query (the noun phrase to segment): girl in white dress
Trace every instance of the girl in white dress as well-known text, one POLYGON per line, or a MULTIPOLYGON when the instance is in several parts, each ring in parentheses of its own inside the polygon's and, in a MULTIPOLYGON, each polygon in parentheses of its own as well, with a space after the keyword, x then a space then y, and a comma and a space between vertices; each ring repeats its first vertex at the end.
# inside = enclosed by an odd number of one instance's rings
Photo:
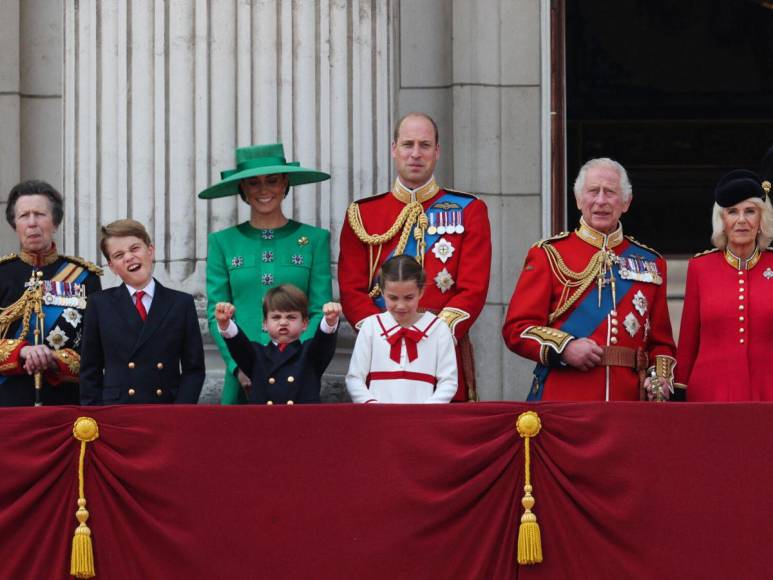
POLYGON ((457 389, 457 365, 453 337, 447 325, 431 312, 418 312, 419 302, 424 291, 425 274, 420 264, 411 256, 401 255, 385 260, 380 273, 380 282, 387 311, 367 317, 361 325, 346 378, 347 389, 354 403, 449 403, 457 389))

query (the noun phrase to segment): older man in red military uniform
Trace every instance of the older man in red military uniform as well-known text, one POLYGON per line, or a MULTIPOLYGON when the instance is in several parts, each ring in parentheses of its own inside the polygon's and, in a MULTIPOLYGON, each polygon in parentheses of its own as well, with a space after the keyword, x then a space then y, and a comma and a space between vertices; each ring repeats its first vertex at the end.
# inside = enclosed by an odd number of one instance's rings
POLYGON ((391 191, 350 204, 341 234, 338 276, 344 314, 356 328, 365 317, 385 310, 377 277, 381 264, 392 255, 406 254, 418 257, 426 272, 427 282, 420 306, 437 314, 450 327, 457 345, 457 359, 459 367, 459 388, 454 401, 474 400, 476 396, 474 366, 468 332, 484 306, 489 283, 491 255, 490 227, 485 203, 473 195, 439 187, 433 175, 439 155, 437 126, 430 117, 422 113, 409 113, 396 124, 392 152, 398 176, 391 191))
POLYGON ((633 196, 625 169, 617 162, 604 158, 588 161, 580 171, 574 187, 577 204, 582 214, 579 229, 537 243, 529 252, 509 306, 503 332, 505 342, 512 351, 538 362, 529 400, 631 400, 668 398, 672 391, 675 349, 666 300, 666 262, 655 251, 624 235, 619 219, 629 208, 633 196))

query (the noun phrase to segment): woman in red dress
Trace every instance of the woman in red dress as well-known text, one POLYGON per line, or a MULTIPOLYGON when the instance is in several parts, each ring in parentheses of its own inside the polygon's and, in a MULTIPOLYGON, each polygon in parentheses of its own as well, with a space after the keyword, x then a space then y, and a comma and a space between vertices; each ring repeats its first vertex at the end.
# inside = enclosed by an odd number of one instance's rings
POLYGON ((735 170, 723 177, 715 189, 712 242, 715 248, 697 255, 689 261, 684 305, 677 356, 676 381, 687 384, 688 401, 760 401, 773 400, 773 375, 770 371, 769 358, 773 341, 773 252, 767 250, 773 236, 773 210, 760 177, 751 171, 735 170))

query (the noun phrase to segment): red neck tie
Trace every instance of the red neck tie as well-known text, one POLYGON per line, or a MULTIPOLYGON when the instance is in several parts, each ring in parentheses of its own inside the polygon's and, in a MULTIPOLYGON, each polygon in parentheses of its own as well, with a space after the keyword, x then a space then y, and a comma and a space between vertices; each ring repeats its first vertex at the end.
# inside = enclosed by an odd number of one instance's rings
POLYGON ((281 352, 282 352, 286 349, 287 345, 287 343, 277 343, 278 350, 281 352))
POLYGON ((413 361, 418 357, 417 344, 425 334, 414 329, 402 328, 387 338, 391 346, 390 353, 390 359, 399 364, 400 360, 402 342, 405 342, 407 354, 409 362, 413 361))
POLYGON ((135 292, 136 306, 139 315, 143 322, 147 320, 147 311, 143 303, 142 299, 146 292, 140 290, 135 292))

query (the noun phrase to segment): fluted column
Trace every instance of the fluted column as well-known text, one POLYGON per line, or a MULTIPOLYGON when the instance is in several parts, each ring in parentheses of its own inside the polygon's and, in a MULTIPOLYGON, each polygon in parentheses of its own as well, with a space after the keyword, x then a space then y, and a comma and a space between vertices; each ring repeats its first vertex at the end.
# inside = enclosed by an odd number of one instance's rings
POLYGON ((247 218, 249 208, 235 197, 210 201, 197 200, 196 193, 219 179, 219 171, 232 167, 234 147, 282 140, 288 157, 332 173, 332 181, 297 189, 284 203, 286 213, 302 221, 331 229, 335 240, 350 200, 383 190, 390 182, 389 129, 391 125, 390 2, 386 0, 67 0, 65 4, 64 130, 65 250, 98 261, 98 227, 127 215, 147 224, 156 245, 156 275, 163 281, 197 294, 203 294, 207 234, 247 218))

